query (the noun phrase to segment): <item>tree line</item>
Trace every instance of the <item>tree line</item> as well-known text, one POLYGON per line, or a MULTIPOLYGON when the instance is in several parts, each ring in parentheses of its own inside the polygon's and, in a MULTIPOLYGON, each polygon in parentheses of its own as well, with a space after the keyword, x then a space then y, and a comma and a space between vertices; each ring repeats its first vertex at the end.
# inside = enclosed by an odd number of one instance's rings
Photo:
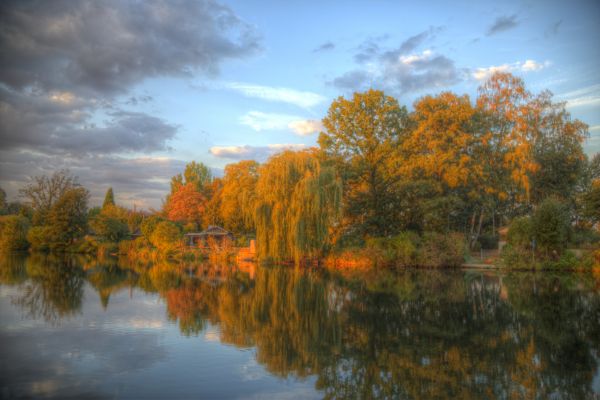
POLYGON ((300 151, 283 151, 262 164, 248 160, 226 166, 223 178, 214 177, 206 164, 192 162, 171 180, 170 190, 161 209, 146 214, 116 206, 111 188, 103 207, 87 210, 88 193, 69 173, 59 172, 50 177, 37 177, 20 192, 24 202, 19 211, 3 202, 2 209, 22 214, 24 218, 3 223, 3 231, 29 230, 18 247, 28 242, 34 247, 69 248, 91 230, 103 241, 118 242, 139 231, 145 244, 172 251, 180 242, 182 232, 199 230, 211 225, 220 225, 242 237, 255 237, 260 257, 278 261, 316 259, 347 249, 378 248, 392 258, 407 258, 407 263, 418 263, 419 255, 435 250, 459 253, 456 242, 470 250, 497 246, 499 227, 510 226, 508 254, 517 258, 533 252, 543 259, 559 259, 568 243, 590 245, 597 243, 600 218, 600 155, 588 159, 581 146, 589 135, 587 125, 569 115, 563 103, 553 101, 550 91, 534 94, 527 89, 522 79, 507 73, 497 73, 479 87, 476 100, 450 92, 424 96, 414 103, 412 112, 382 91, 372 90, 334 99, 322 121, 324 128, 316 147, 300 151))

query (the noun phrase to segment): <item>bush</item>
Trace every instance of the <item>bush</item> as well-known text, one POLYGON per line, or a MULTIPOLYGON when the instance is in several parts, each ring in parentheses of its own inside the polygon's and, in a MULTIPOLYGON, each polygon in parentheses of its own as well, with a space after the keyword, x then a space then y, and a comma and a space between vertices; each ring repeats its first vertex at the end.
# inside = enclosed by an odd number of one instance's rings
POLYGON ((458 267, 464 262, 465 256, 465 243, 464 236, 458 233, 442 234, 434 232, 425 232, 422 238, 420 247, 417 259, 420 266, 437 268, 440 267, 458 267))
POLYGON ((161 221, 155 228, 150 238, 150 243, 162 253, 170 253, 182 246, 182 234, 180 228, 172 222, 168 221, 161 221))
POLYGON ((506 268, 519 269, 535 269, 538 265, 534 258, 532 251, 522 247, 511 245, 513 244, 508 244, 503 247, 500 257, 500 261, 502 266, 506 268))
POLYGON ((27 239, 30 244, 32 250, 40 251, 44 251, 49 250, 50 244, 50 228, 46 226, 37 226, 30 229, 27 235, 27 239))
POLYGON ((153 215, 146 218, 141 222, 140 226, 140 230, 144 238, 149 241, 155 229, 160 222, 165 221, 161 216, 153 215))
POLYGON ((548 198, 541 203, 536 210, 532 218, 533 235, 536 242, 537 248, 548 256, 550 252, 561 254, 566 247, 568 242, 570 231, 570 216, 567 207, 556 199, 548 198))
POLYGON ((112 242, 119 242, 128 236, 128 225, 120 219, 101 213, 90 221, 90 225, 96 235, 102 240, 112 242))
POLYGON ((25 250, 29 245, 27 239, 27 235, 30 225, 28 219, 22 216, 12 215, 9 215, 0 217, 0 250, 5 251, 12 251, 25 250))
POLYGON ((510 225, 507 237, 508 242, 512 247, 520 249, 530 249, 533 237, 533 228, 532 219, 529 217, 519 217, 512 220, 510 225))

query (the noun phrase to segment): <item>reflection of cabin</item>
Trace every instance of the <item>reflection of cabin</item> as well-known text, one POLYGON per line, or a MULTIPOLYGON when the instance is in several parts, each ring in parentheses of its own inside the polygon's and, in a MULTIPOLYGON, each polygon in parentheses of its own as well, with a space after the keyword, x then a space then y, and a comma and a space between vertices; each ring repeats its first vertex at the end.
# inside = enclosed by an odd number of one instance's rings
POLYGON ((233 244, 234 236, 232 233, 218 226, 209 226, 207 229, 201 232, 191 232, 184 235, 189 246, 194 247, 206 248, 214 246, 221 247, 233 244))

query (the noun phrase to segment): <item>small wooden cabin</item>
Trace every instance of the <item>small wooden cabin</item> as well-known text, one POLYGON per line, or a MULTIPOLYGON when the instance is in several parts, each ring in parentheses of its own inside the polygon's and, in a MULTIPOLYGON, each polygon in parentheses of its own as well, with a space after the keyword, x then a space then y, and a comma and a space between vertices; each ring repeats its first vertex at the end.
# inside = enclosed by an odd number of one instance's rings
POLYGON ((186 239, 188 246, 193 247, 208 248, 212 246, 223 247, 227 245, 233 245, 234 235, 230 232, 221 227, 212 225, 202 232, 191 232, 184 235, 186 239))

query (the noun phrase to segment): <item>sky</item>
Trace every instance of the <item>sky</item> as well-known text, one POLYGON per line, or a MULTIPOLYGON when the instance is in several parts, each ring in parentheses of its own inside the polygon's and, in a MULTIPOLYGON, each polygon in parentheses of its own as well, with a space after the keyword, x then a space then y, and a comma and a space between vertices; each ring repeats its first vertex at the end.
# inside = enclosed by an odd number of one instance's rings
POLYGON ((280 150, 315 146, 322 119, 333 99, 371 88, 381 89, 411 109, 416 98, 449 90, 475 99, 478 87, 494 70, 507 71, 523 78, 529 91, 551 90, 556 101, 565 101, 570 114, 589 125, 590 137, 583 146, 588 156, 600 151, 600 1, 452 1, 231 1, 167 0, 163 1, 91 0, 15 1, 0 1, 0 186, 11 200, 18 200, 18 191, 33 176, 47 175, 58 169, 69 169, 91 193, 91 205, 100 204, 108 186, 114 189, 117 203, 127 207, 158 208, 168 191, 170 177, 182 171, 186 163, 195 160, 210 166, 218 177, 225 165, 244 159, 263 161, 280 150))

